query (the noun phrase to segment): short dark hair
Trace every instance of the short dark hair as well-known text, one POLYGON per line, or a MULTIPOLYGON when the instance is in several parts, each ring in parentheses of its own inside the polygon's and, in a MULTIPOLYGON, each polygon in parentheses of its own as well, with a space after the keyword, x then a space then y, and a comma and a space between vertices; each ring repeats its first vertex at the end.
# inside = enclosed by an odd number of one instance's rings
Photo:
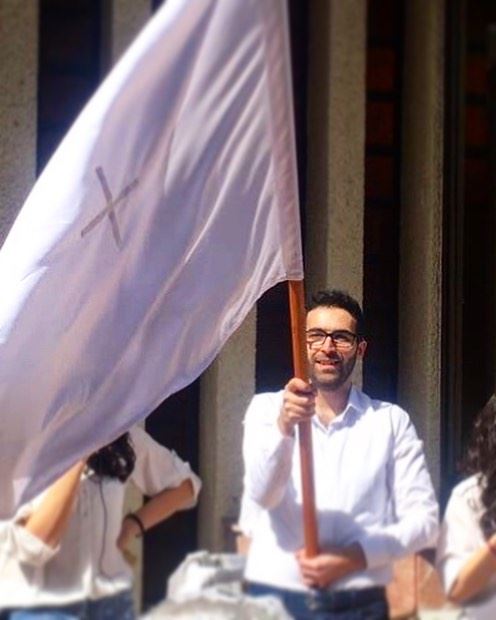
POLYGON ((363 313, 360 305, 357 300, 344 291, 336 289, 330 290, 321 290, 312 295, 310 303, 308 305, 307 312, 318 307, 333 307, 340 308, 347 311, 356 321, 357 327, 357 334, 362 337, 365 335, 365 326, 363 313))

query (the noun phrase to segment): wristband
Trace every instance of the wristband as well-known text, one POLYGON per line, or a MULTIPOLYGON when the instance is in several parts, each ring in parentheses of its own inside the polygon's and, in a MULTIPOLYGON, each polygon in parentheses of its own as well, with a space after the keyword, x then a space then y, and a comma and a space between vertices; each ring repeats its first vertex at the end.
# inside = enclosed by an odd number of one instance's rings
POLYGON ((138 525, 140 532, 141 537, 144 537, 146 531, 143 523, 139 517, 134 513, 128 513, 125 517, 125 519, 129 519, 133 521, 138 525))

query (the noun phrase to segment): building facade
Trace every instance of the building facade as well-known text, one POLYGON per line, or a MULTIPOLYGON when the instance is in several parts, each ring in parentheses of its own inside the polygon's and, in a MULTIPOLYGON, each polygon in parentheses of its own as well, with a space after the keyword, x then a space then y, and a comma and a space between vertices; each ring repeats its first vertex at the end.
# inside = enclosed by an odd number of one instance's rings
MULTIPOLYGON (((493 177, 496 147, 496 9, 490 0, 346 0, 289 0, 301 206, 307 292, 325 287, 343 287, 362 301, 367 319, 369 351, 358 378, 371 396, 396 401, 409 411, 423 439, 435 485, 444 501, 456 477, 456 466, 474 415, 494 390, 496 358, 496 308, 495 265, 496 206, 493 177)), ((72 121, 108 71, 160 2, 156 0, 0 0, 0 235, 3 240, 28 191, 72 121)), ((188 551, 198 547, 218 550, 230 547, 230 526, 236 520, 242 484, 241 442, 243 413, 254 391, 280 388, 291 374, 288 308, 284 284, 267 293, 208 370, 195 383, 166 401, 146 422, 149 431, 192 463, 205 482, 198 511, 158 527, 146 540, 142 565, 143 602, 148 605, 163 594, 165 577, 188 551)))

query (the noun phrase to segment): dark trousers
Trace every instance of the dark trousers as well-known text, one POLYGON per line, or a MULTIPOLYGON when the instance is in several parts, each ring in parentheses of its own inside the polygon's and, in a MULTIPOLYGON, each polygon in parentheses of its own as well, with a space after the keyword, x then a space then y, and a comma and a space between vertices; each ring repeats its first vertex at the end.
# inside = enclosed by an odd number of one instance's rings
POLYGON ((86 601, 79 603, 70 604, 58 607, 42 607, 0 611, 0 620, 135 620, 132 596, 130 591, 124 591, 113 596, 93 601, 86 601))
POLYGON ((254 596, 272 595, 280 599, 288 613, 296 620, 386 620, 390 617, 384 587, 379 587, 331 592, 323 590, 313 590, 307 593, 293 591, 250 582, 247 584, 245 590, 247 594, 254 596))

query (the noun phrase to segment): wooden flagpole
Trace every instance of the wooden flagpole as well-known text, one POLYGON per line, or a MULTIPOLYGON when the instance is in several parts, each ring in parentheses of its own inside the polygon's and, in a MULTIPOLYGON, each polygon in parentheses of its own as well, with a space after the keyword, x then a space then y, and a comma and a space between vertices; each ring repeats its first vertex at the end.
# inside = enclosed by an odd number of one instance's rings
MULTIPOLYGON (((311 422, 299 423, 298 434, 299 438, 302 491, 304 537, 306 553, 310 557, 314 557, 319 553, 314 487, 311 424, 311 422)), ((304 286, 303 281, 289 281, 289 298, 294 372, 295 376, 304 380, 308 380, 305 334, 305 319, 304 286)))

